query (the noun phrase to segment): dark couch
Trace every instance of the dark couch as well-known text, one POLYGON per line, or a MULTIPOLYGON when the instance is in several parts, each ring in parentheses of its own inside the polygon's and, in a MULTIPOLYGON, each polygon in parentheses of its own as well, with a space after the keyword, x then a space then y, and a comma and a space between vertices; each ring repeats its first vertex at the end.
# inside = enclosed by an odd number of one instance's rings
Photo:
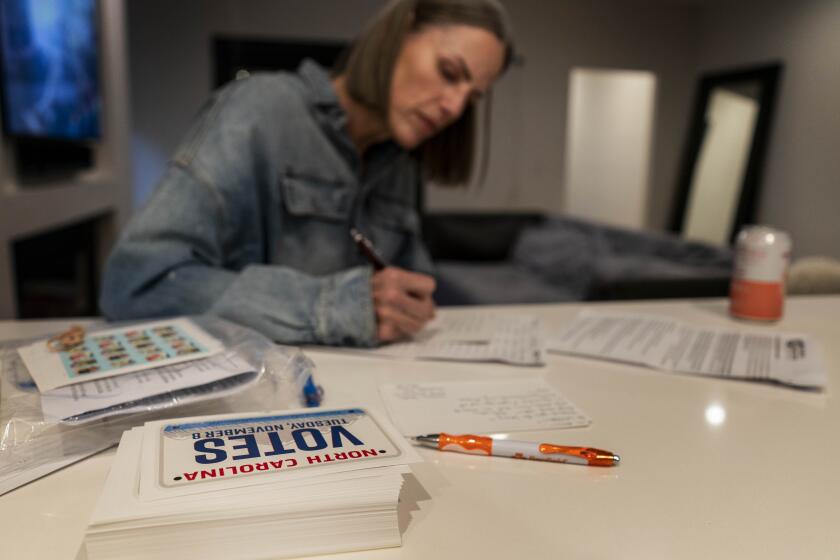
POLYGON ((669 234, 634 231, 576 219, 552 217, 536 214, 497 213, 493 214, 435 213, 423 217, 424 238, 437 268, 438 289, 435 297, 440 305, 561 302, 566 301, 702 297, 718 297, 727 295, 732 263, 731 250, 685 240, 669 234))

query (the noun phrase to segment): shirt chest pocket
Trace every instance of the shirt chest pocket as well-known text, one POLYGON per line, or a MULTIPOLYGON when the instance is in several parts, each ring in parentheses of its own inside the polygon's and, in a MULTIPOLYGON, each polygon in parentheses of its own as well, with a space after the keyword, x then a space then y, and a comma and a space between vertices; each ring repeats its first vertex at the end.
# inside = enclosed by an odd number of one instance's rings
POLYGON ((346 268, 350 262, 349 251, 350 246, 349 227, 356 189, 353 184, 310 176, 284 175, 279 184, 282 218, 280 228, 276 231, 272 257, 272 263, 289 266, 310 274, 319 275, 331 273, 346 268))
POLYGON ((281 188, 282 198, 286 211, 290 216, 305 219, 314 219, 347 224, 352 210, 353 198, 353 190, 352 185, 338 181, 313 177, 308 177, 285 175, 281 181, 281 188))

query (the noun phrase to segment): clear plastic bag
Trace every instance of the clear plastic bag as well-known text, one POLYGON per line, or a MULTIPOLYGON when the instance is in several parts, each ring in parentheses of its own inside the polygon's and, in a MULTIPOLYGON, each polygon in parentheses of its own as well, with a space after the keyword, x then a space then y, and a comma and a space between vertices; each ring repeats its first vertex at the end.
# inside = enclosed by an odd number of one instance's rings
MULTIPOLYGON (((34 341, 28 340, 0 345, 0 480, 34 469, 49 469, 48 465, 86 456, 117 443, 123 431, 151 420, 242 411, 272 410, 312 405, 313 364, 298 348, 278 346, 257 332, 216 317, 202 316, 189 318, 196 324, 221 341, 225 348, 221 356, 235 357, 247 363, 252 371, 227 380, 163 393, 111 407, 96 414, 66 419, 57 419, 44 415, 40 395, 16 349, 34 341)), ((89 334, 121 325, 102 323, 87 329, 89 334)))

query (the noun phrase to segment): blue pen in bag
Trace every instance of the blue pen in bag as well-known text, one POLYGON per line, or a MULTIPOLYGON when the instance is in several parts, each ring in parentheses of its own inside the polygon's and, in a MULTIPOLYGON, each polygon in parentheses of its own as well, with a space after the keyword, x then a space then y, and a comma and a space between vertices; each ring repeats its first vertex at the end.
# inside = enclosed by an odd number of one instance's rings
POLYGON ((313 376, 309 374, 302 390, 304 400, 307 407, 316 407, 321 404, 323 393, 323 388, 315 384, 313 376))
POLYGON ((302 400, 306 407, 316 407, 321 404, 323 393, 323 388, 315 383, 313 372, 315 365, 312 361, 301 352, 298 352, 293 359, 292 365, 294 377, 297 384, 302 382, 301 391, 302 400))

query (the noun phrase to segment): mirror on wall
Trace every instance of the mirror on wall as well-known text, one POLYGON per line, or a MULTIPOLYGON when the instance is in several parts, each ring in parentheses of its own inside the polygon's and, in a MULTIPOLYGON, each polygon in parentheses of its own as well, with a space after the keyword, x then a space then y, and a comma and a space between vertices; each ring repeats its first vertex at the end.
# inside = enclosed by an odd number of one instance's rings
POLYGON ((741 226, 752 222, 760 190, 761 176, 779 79, 783 70, 780 62, 750 68, 704 74, 700 79, 695 101, 693 116, 689 127, 686 147, 670 229, 686 238, 718 245, 730 245, 741 226))

